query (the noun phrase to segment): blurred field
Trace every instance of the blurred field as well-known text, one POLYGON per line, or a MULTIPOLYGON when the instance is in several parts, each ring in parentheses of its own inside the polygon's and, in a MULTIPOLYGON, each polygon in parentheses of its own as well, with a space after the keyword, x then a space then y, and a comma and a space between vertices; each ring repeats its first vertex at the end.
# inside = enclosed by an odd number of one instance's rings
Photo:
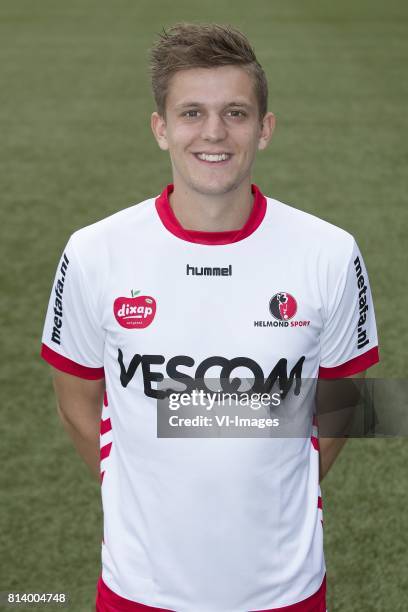
MULTIPOLYGON (((380 339, 381 363, 369 372, 374 377, 400 378, 407 377, 407 196, 408 6, 405 1, 271 0, 205 2, 128 0, 59 0, 2 0, 0 7, 0 73, 1 259, 2 371, 1 431, 0 590, 63 591, 71 594, 73 612, 91 612, 99 569, 101 514, 98 487, 75 454, 57 419, 48 369, 38 356, 43 320, 56 264, 71 231, 157 193, 170 178, 168 159, 154 144, 148 124, 152 105, 146 66, 147 48, 161 27, 182 20, 230 22, 249 34, 270 81, 270 108, 279 118, 276 134, 269 150, 260 155, 254 179, 267 194, 340 225, 355 235, 369 269, 380 339)), ((408 447, 407 440, 351 440, 324 484, 325 540, 329 587, 329 612, 402 612, 408 609, 408 498, 407 479, 408 447)))

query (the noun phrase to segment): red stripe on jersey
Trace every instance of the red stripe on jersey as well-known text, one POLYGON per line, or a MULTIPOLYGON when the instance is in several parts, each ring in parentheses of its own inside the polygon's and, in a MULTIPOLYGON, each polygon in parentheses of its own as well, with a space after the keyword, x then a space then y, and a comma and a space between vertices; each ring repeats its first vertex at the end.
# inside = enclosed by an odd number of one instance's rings
POLYGON ((101 481, 101 485, 103 483, 103 479, 104 477, 105 471, 102 471, 100 477, 101 481))
POLYGON ((108 432, 112 429, 110 418, 108 418, 104 420, 101 420, 100 425, 100 435, 102 435, 108 432))
POLYGON ((324 367, 320 367, 318 377, 323 379, 336 378, 341 378, 354 375, 365 370, 379 361, 379 355, 378 346, 375 346, 365 353, 354 358, 343 364, 333 367, 328 368, 324 367))
POLYGON ((109 443, 101 447, 100 452, 100 459, 101 461, 109 456, 111 450, 112 442, 109 442, 109 443))
MULTIPOLYGON (((97 585, 96 608, 96 612, 171 612, 170 610, 161 608, 148 606, 122 597, 118 595, 108 588, 100 575, 97 585)), ((326 575, 321 585, 317 592, 303 601, 287 606, 276 608, 271 608, 259 612, 326 612, 326 575)))
POLYGON ((318 496, 318 508, 321 509, 323 508, 322 499, 322 497, 320 496, 318 496))
POLYGON ((103 581, 100 575, 97 585, 96 608, 96 612, 172 612, 166 609, 148 606, 122 597, 111 590, 103 581))
POLYGON ((319 451, 319 441, 317 437, 313 436, 311 436, 311 442, 313 446, 316 451, 319 451))
POLYGON ((106 408, 108 405, 108 399, 106 390, 105 389, 103 403, 106 408))
POLYGON ((65 357, 54 351, 44 344, 42 344, 41 351, 41 357, 51 365, 59 370, 78 377, 89 380, 98 380, 104 378, 104 367, 93 368, 79 364, 65 357))
POLYGON ((155 201, 156 209, 159 216, 164 226, 172 233, 176 236, 186 241, 196 243, 208 245, 219 245, 237 242, 247 237, 255 231, 261 223, 265 215, 267 207, 266 199, 256 185, 252 184, 251 189, 254 196, 252 210, 246 222, 242 228, 236 230, 215 232, 210 232, 190 230, 183 228, 176 217, 170 205, 169 196, 174 191, 174 184, 169 184, 155 201))

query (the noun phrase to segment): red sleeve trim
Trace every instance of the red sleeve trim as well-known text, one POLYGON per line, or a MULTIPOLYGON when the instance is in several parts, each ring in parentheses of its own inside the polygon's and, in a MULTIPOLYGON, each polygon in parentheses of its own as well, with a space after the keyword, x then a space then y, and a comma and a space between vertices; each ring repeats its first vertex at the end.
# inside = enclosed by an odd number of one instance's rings
POLYGON ((365 370, 378 362, 379 362, 379 355, 378 346, 375 346, 365 353, 354 358, 343 364, 330 368, 320 367, 319 370, 318 378, 340 378, 354 375, 365 370))
POLYGON ((42 344, 41 351, 41 357, 51 365, 59 370, 78 377, 89 380, 96 380, 104 378, 104 367, 96 368, 88 367, 77 363, 65 357, 54 351, 44 344, 42 344))

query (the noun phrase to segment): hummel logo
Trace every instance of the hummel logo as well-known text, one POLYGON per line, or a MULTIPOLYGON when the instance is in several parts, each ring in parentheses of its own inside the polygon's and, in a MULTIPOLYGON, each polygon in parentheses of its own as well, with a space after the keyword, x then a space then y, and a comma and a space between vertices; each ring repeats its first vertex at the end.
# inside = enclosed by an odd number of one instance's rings
POLYGON ((232 264, 227 267, 202 267, 198 268, 197 266, 193 267, 188 264, 186 266, 186 274, 196 276, 232 276, 232 264))

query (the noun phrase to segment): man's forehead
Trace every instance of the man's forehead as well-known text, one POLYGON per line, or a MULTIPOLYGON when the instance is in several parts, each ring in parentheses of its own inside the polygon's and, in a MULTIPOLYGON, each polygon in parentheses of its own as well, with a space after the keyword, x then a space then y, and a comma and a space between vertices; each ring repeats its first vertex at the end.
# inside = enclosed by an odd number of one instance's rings
POLYGON ((207 105, 216 106, 223 106, 232 105, 253 107, 256 102, 253 79, 243 68, 234 66, 224 66, 226 67, 189 69, 178 72, 171 78, 168 95, 168 101, 172 107, 199 106, 207 105))

